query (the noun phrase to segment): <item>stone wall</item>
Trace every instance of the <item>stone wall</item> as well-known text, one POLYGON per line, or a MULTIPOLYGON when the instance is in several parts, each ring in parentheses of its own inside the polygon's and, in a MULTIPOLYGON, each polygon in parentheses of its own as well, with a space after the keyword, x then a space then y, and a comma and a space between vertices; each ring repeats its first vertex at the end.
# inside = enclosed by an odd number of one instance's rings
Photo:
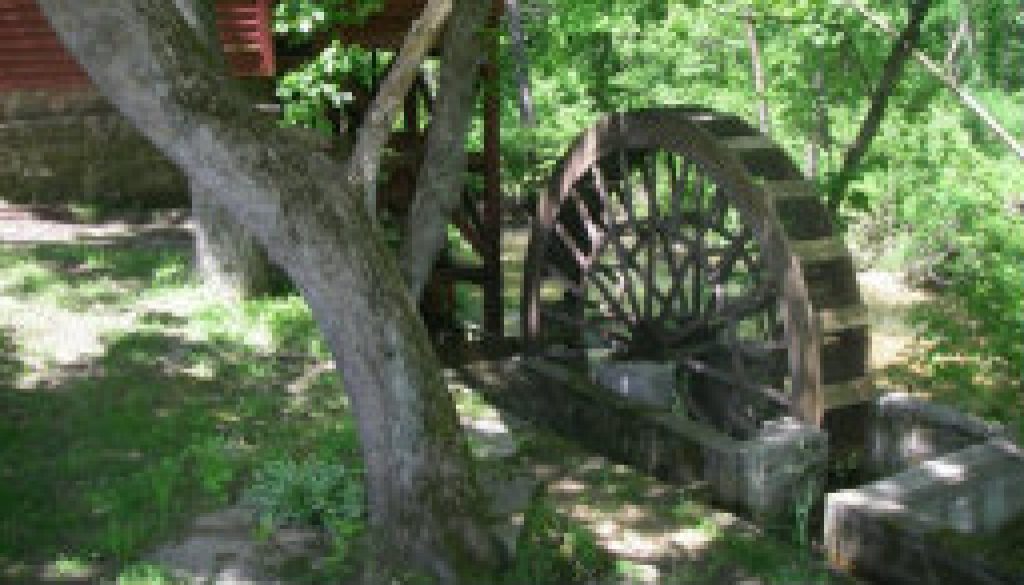
POLYGON ((584 376, 545 360, 511 358, 502 360, 481 360, 462 366, 453 374, 499 407, 618 462, 628 464, 663 481, 680 484, 705 483, 716 502, 747 515, 769 528, 794 529, 801 514, 804 521, 823 484, 827 455, 827 437, 822 431, 788 420, 770 421, 752 439, 740 441, 679 413, 650 408, 588 382, 584 376))
POLYGON ((859 488, 830 493, 826 496, 824 538, 830 561, 836 567, 864 578, 886 583, 927 584, 1007 584, 1024 582, 1024 574, 1006 574, 1005 569, 989 562, 988 555, 964 546, 950 546, 948 534, 955 533, 968 538, 995 533, 1024 514, 1024 493, 1018 488, 1024 481, 1024 451, 1006 440, 992 439, 916 465, 898 474, 859 488))
POLYGON ((140 203, 185 205, 188 201, 187 184, 180 172, 161 155, 92 88, 64 90, 0 92, 0 200, 41 203, 77 201, 97 201, 135 205, 140 203))
POLYGON ((1005 432, 1000 425, 988 422, 949 406, 901 392, 891 392, 875 400, 869 415, 865 419, 866 424, 865 465, 864 471, 875 477, 897 473, 907 468, 990 439, 1003 437, 1005 432))

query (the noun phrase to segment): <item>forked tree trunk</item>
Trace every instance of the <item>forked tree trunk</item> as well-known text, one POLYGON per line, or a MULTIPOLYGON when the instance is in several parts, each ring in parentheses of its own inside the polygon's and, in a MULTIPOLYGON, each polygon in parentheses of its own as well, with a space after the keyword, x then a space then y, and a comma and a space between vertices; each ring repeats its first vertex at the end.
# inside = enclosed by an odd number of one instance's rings
MULTIPOLYGON (((100 3, 77 0, 42 0, 38 1, 60 37, 112 103, 160 149, 260 241, 301 290, 331 349, 346 386, 359 431, 364 461, 375 557, 384 565, 417 571, 445 584, 484 583, 494 564, 494 546, 482 522, 482 503, 471 479, 468 452, 434 355, 393 256, 371 224, 360 192, 346 181, 344 169, 252 112, 243 93, 222 68, 217 68, 173 5, 165 0, 107 0, 100 3)), ((379 574, 374 583, 391 583, 391 579, 379 574)))
MULTIPOLYGON (((197 181, 189 180, 193 221, 195 225, 194 270, 204 286, 218 296, 230 299, 241 299, 254 297, 270 292, 273 268, 266 253, 257 241, 228 212, 217 206, 213 194, 208 192, 197 181)), ((174 0, 176 6, 218 67, 227 67, 216 26, 213 3, 207 0, 174 0)))

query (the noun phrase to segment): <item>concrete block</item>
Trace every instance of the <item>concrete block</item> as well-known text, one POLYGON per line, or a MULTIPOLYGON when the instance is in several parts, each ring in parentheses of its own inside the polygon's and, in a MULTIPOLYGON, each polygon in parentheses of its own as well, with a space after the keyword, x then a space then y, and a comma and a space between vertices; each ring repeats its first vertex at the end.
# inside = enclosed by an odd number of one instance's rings
POLYGON ((943 456, 931 459, 897 474, 859 488, 831 493, 826 496, 824 536, 829 558, 838 568, 870 578, 899 583, 1008 583, 991 569, 969 558, 961 558, 940 546, 939 535, 949 531, 965 534, 993 533, 1024 512, 1024 492, 1017 487, 1024 482, 1024 451, 1004 439, 992 439, 943 456))
POLYGON ((873 410, 868 420, 867 444, 865 450, 867 471, 873 475, 892 474, 906 468, 992 438, 1003 437, 1005 432, 999 425, 988 423, 979 418, 962 412, 952 407, 908 394, 893 392, 880 397, 873 406, 873 410))
POLYGON ((669 362, 635 361, 596 361, 590 367, 592 376, 596 383, 622 397, 639 404, 653 408, 670 410, 677 404, 676 385, 676 366, 669 362))

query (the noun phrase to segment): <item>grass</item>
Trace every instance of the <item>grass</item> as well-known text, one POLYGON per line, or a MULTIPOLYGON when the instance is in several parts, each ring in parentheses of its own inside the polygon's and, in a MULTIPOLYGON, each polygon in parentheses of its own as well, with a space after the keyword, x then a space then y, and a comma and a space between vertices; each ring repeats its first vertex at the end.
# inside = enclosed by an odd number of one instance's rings
POLYGON ((41 573, 119 575, 122 583, 158 583, 157 574, 136 563, 143 551, 177 533, 198 513, 234 500, 254 470, 267 460, 311 456, 343 462, 357 460, 357 443, 337 376, 328 371, 306 380, 299 392, 284 391, 326 354, 304 304, 297 298, 270 299, 232 305, 210 302, 189 280, 187 251, 54 244, 29 248, 0 247, 0 459, 0 581, 35 582, 41 573))

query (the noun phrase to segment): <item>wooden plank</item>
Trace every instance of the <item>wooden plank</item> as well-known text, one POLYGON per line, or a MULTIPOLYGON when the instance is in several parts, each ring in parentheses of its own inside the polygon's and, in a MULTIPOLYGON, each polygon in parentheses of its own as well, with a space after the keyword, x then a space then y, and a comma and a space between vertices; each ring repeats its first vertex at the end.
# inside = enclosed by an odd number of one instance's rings
POLYGON ((795 255, 805 262, 821 262, 847 256, 849 253, 842 238, 838 236, 834 237, 815 240, 807 240, 801 241, 795 240, 790 242, 790 247, 795 255))
POLYGON ((818 199, 817 187, 812 182, 804 180, 771 180, 764 183, 764 189, 775 201, 786 199, 807 198, 818 199))
POLYGON ((869 324, 869 315, 867 306, 859 304, 841 308, 820 310, 816 312, 822 332, 831 332, 858 327, 862 327, 869 324))
POLYGON ((877 389, 871 374, 851 381, 840 383, 824 385, 822 388, 826 410, 831 410, 872 401, 882 393, 877 389))
MULTIPOLYGON (((484 325, 486 332, 497 338, 504 337, 504 316, 501 259, 501 163, 500 128, 500 74, 498 68, 500 46, 495 36, 489 44, 486 63, 482 72, 484 111, 484 160, 485 164, 484 183, 484 202, 485 250, 484 261, 488 278, 484 285, 484 325)), ((500 28, 501 1, 493 0, 488 23, 492 30, 500 28)))

